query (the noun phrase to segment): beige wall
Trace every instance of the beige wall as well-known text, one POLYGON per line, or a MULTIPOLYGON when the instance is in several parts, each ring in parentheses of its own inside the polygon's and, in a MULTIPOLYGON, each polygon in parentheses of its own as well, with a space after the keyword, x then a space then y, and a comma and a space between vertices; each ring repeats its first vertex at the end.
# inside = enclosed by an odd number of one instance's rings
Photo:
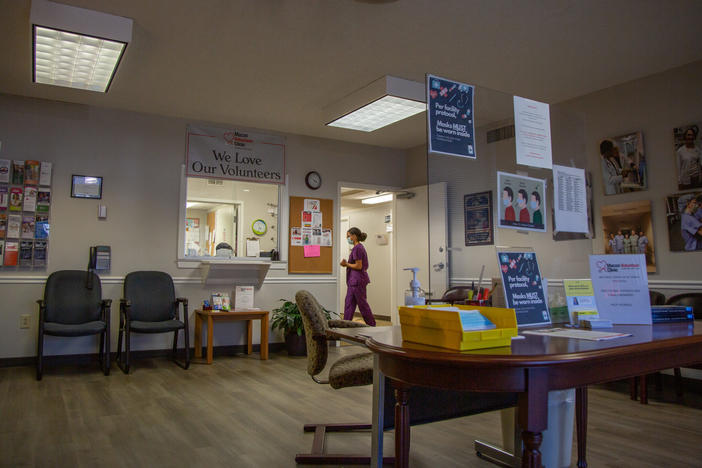
MULTIPOLYGON (((158 270, 168 272, 176 279, 176 294, 190 298, 190 314, 212 291, 201 286, 199 269, 178 269, 177 262, 181 165, 184 159, 185 120, 50 101, 0 95, 0 157, 7 159, 34 159, 54 162, 50 238, 47 269, 31 271, 0 268, 0 358, 35 355, 37 309, 35 300, 41 297, 46 276, 57 269, 86 269, 89 246, 99 244, 112 246, 112 271, 103 276, 104 297, 117 301, 121 296, 121 280, 127 272, 139 270, 158 270), (70 199, 70 175, 75 173, 104 176, 102 201, 70 199), (32 315, 31 329, 19 330, 20 314, 32 315), (97 203, 107 205, 108 220, 97 220, 97 203)), ((369 184, 403 186, 405 176, 405 157, 402 151, 294 135, 285 137, 289 195, 336 199, 338 180, 369 184), (310 170, 317 170, 323 178, 322 188, 311 192, 304 186, 304 176, 310 170)), ((310 289, 328 309, 336 309, 336 267, 332 275, 288 275, 284 268, 271 271, 255 297, 256 305, 263 308, 275 307, 279 298, 292 298, 296 289, 310 289)), ((96 349, 92 338, 71 340, 50 338, 45 348, 47 354, 93 353, 96 349)), ((241 344, 245 333, 243 324, 219 324, 215 333, 215 344, 241 344)), ((135 337, 135 349, 168 348, 167 338, 158 336, 135 337)), ((118 312, 116 306, 112 312, 112 345, 116 347, 118 312)), ((281 340, 275 333, 272 341, 281 340)))

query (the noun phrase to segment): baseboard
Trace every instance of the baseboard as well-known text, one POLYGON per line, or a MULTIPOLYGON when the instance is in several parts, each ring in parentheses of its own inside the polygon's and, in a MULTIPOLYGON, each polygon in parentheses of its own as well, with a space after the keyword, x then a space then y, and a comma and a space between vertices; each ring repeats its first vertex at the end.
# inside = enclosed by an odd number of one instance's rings
MULTIPOLYGON (((373 317, 380 320, 391 321, 390 315, 386 315, 376 314, 374 312, 373 317)), ((358 312, 354 312, 354 319, 362 319, 362 315, 358 312)))
MULTIPOLYGON (((97 361, 98 357, 97 353, 87 354, 59 355, 44 356, 44 364, 52 365, 81 364, 97 361)), ((239 354, 244 354, 246 350, 246 345, 231 345, 227 346, 217 346, 213 347, 213 356, 233 356, 239 354)), ((140 350, 131 352, 131 359, 170 357, 171 353, 171 349, 159 349, 157 350, 140 350)), ((27 356, 29 357, 6 358, 0 358, 0 367, 9 367, 35 365, 36 361, 36 356, 27 356)), ((278 352, 285 349, 285 343, 269 343, 269 352, 278 352)), ((260 352, 260 344, 253 344, 253 350, 254 354, 260 352)), ((113 363, 116 357, 116 352, 110 352, 113 363)), ((191 357, 194 356, 194 348, 190 348, 191 357)), ((206 348, 203 346, 203 356, 206 356, 206 348)), ((179 349, 179 355, 182 355, 182 349, 179 349)))

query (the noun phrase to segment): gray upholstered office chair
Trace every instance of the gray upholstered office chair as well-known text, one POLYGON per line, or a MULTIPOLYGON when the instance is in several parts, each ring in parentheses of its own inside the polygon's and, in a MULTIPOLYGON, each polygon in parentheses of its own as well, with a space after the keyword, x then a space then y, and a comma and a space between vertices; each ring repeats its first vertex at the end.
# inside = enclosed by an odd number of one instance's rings
POLYGON ((173 340, 172 358, 180 367, 187 369, 190 363, 189 346, 188 300, 184 298, 176 298, 172 277, 166 273, 155 271, 140 271, 129 273, 124 279, 124 297, 120 302, 120 325, 118 339, 117 363, 124 373, 129 373, 130 365, 130 333, 137 333, 150 334, 174 332, 173 340), (185 345, 185 359, 183 364, 176 359, 178 334, 183 329, 185 345), (180 303, 183 307, 183 320, 178 319, 180 303), (124 358, 122 354, 122 342, 124 336, 124 358))
POLYGON ((110 317, 111 299, 103 300, 101 294, 101 284, 100 279, 95 273, 77 270, 63 270, 52 273, 47 280, 44 292, 44 299, 36 301, 39 305, 38 342, 37 346, 36 379, 41 381, 43 372, 43 349, 44 335, 67 337, 94 335, 100 334, 98 356, 105 375, 109 375, 110 365, 110 317))
MULTIPOLYGON (((327 320, 322 307, 311 293, 303 290, 296 293, 295 299, 301 314, 307 346, 307 372, 317 384, 327 384, 336 389, 353 386, 370 385, 373 380, 373 354, 369 352, 344 356, 330 366, 328 380, 322 380, 317 377, 325 368, 328 360, 327 329, 347 327, 368 327, 364 323, 342 320, 327 320)), ((326 454, 323 450, 326 431, 336 432, 371 429, 371 424, 350 423, 348 424, 306 424, 304 428, 305 432, 315 432, 312 453, 297 454, 295 458, 297 463, 306 464, 370 464, 370 455, 338 454, 326 454)), ((392 458, 384 458, 385 463, 392 463, 392 458)))

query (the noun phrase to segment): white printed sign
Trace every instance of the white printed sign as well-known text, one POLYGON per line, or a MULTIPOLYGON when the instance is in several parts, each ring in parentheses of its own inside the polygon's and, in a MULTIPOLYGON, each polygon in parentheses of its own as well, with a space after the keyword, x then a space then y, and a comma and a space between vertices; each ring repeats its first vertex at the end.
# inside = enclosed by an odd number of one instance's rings
POLYGON ((186 174, 189 176, 238 180, 278 184, 284 184, 285 174, 285 151, 284 138, 279 136, 229 129, 222 129, 210 127, 200 127, 188 126, 187 130, 186 157, 186 174))
POLYGON ((551 130, 550 125, 550 113, 548 104, 519 97, 514 95, 515 137, 517 163, 542 168, 551 169, 552 165, 551 130))

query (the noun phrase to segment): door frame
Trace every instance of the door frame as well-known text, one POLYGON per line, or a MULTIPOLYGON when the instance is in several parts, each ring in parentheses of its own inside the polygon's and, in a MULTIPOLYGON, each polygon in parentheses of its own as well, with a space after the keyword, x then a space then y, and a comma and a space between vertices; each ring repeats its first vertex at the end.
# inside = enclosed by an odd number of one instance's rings
MULTIPOLYGON (((342 242, 345 237, 345 232, 343 238, 340 230, 341 222, 341 187, 347 188, 393 192, 401 191, 402 187, 352 182, 348 182, 338 181, 337 186, 335 213, 334 230, 338 233, 335 252, 335 268, 337 288, 336 294, 337 298, 337 311, 342 319, 343 318, 344 298, 341 297, 341 282, 345 280, 345 276, 340 269, 339 260, 342 255, 342 248, 346 246, 342 242)), ((391 240, 393 244, 391 251, 391 276, 390 280, 391 286, 391 310, 380 315, 389 315, 392 320, 393 315, 392 311, 396 309, 397 305, 395 296, 396 294, 395 278, 397 273, 395 270, 396 266, 395 259, 395 228, 391 234, 391 240)), ((395 200, 394 197, 391 203, 392 209, 392 221, 394 224, 395 210, 395 200)))

